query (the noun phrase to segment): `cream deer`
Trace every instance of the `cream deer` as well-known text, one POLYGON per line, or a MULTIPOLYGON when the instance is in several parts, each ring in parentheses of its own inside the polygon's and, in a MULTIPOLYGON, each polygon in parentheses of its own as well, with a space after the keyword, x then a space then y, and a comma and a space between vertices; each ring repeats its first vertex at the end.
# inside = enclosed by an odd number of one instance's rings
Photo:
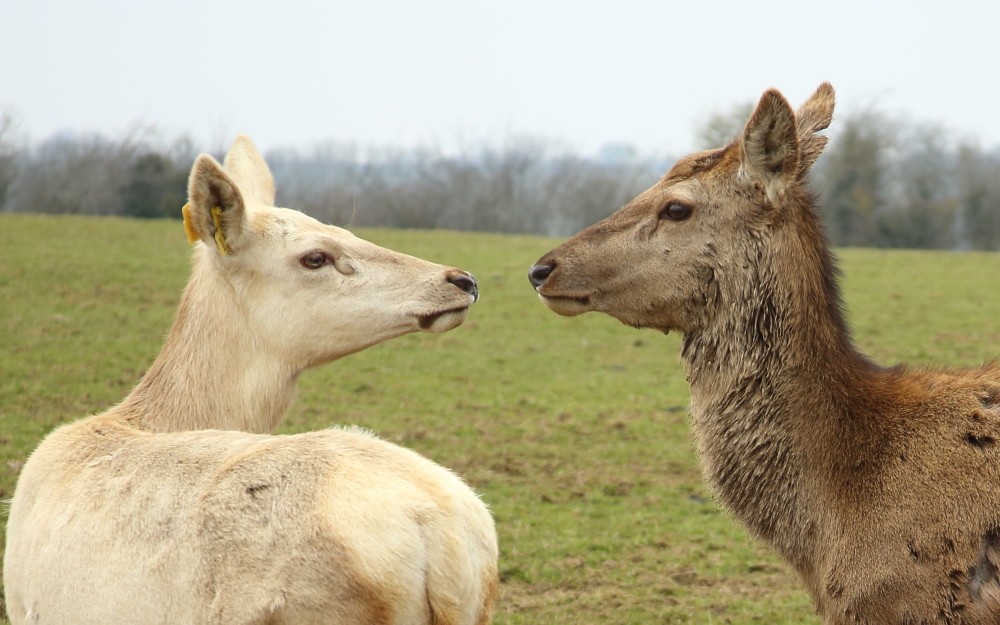
POLYGON ((740 137, 727 147, 683 157, 659 182, 610 217, 580 233, 541 258, 528 275, 547 307, 564 316, 600 310, 630 325, 684 333, 682 356, 691 390, 691 421, 704 473, 720 502, 754 535, 771 546, 801 575, 826 625, 865 624, 1000 624, 1000 368, 994 365, 972 370, 915 370, 877 367, 854 348, 844 319, 835 271, 805 179, 827 139, 815 133, 829 126, 834 108, 834 90, 826 83, 795 113, 778 91, 766 91, 740 137))
POLYGON ((61 427, 46 437, 25 464, 11 504, 4 567, 7 608, 13 624, 268 624, 484 624, 490 620, 497 584, 497 542, 493 521, 484 504, 456 475, 419 455, 356 429, 337 429, 287 436, 270 436, 292 400, 298 375, 305 370, 412 331, 443 332, 460 325, 478 293, 471 274, 384 249, 290 209, 275 208, 271 173, 248 138, 240 136, 227 155, 224 168, 207 155, 197 158, 192 171, 184 224, 196 246, 193 272, 164 348, 138 386, 115 408, 61 427))

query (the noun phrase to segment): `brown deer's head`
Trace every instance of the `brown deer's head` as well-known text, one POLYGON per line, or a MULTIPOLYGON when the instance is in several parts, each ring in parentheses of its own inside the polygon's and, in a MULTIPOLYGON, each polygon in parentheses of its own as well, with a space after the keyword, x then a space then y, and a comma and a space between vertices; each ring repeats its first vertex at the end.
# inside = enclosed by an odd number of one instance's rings
POLYGON ((823 250, 821 233, 802 180, 826 144, 826 137, 813 134, 827 127, 833 117, 834 89, 825 82, 796 113, 777 90, 766 91, 740 137, 725 148, 692 154, 678 161, 659 182, 609 217, 584 230, 544 256, 529 270, 529 279, 545 304, 560 315, 574 315, 590 311, 604 312, 631 326, 688 332, 704 329, 719 311, 746 296, 749 285, 762 283, 758 272, 795 271, 795 255, 823 250), (815 240, 815 245, 802 246, 796 240, 815 240), (794 248, 797 254, 783 254, 781 250, 794 248))

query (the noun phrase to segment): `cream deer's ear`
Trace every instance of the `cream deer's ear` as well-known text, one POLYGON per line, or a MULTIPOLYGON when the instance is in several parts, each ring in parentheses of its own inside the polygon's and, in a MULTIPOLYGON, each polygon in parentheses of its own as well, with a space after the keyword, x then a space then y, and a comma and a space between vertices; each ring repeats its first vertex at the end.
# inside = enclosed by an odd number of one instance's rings
POLYGON ((268 166, 251 140, 247 135, 241 134, 236 138, 224 160, 224 169, 238 185, 244 195, 247 199, 269 207, 274 206, 275 194, 275 189, 273 177, 268 166))
POLYGON ((185 230, 191 242, 199 240, 216 249, 220 254, 225 255, 238 252, 245 235, 245 206, 242 194, 236 183, 211 156, 203 154, 197 158, 191 172, 189 183, 189 202, 183 209, 185 230))
POLYGON ((761 183, 769 201, 775 201, 786 185, 796 179, 799 166, 799 145, 794 113, 788 103, 778 91, 770 90, 765 92, 744 130, 741 139, 742 152, 741 163, 741 174, 755 185, 761 183))

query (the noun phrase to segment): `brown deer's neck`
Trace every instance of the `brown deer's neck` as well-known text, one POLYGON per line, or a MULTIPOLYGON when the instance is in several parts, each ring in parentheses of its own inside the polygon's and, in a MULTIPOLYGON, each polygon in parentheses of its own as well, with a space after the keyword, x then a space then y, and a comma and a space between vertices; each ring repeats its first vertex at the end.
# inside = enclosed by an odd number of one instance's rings
MULTIPOLYGON (((854 350, 842 316, 833 267, 820 239, 812 249, 798 249, 793 257, 768 257, 763 246, 744 262, 751 272, 727 285, 720 280, 717 311, 703 328, 686 334, 682 354, 691 387, 692 423, 706 477, 722 503, 741 519, 751 532, 772 544, 808 578, 814 520, 822 512, 811 507, 818 498, 810 496, 819 454, 837 436, 842 436, 844 422, 856 413, 851 404, 871 369, 864 357, 854 350)), ((768 250, 789 248, 769 244, 768 250)))
POLYGON ((138 385, 112 412, 140 429, 155 431, 174 431, 204 429, 222 429, 269 433, 277 427, 294 398, 298 371, 269 356, 251 328, 230 284, 206 271, 198 272, 197 268, 185 292, 175 321, 163 349, 138 385))

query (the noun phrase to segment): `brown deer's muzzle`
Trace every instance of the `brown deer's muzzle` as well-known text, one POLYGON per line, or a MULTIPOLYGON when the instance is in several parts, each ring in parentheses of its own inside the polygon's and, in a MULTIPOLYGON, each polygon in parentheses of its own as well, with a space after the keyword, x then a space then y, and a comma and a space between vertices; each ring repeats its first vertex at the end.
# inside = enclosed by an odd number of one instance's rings
POLYGON ((528 276, 529 280, 534 288, 537 289, 541 287, 549 276, 554 268, 554 267, 544 264, 538 264, 533 266, 529 269, 528 276))
POLYGON ((590 298, 588 295, 579 295, 575 293, 543 293, 542 289, 550 276, 556 268, 556 262, 553 260, 545 262, 547 257, 543 257, 538 263, 530 268, 528 274, 528 279, 544 304, 552 311, 565 316, 574 316, 592 310, 590 298))

